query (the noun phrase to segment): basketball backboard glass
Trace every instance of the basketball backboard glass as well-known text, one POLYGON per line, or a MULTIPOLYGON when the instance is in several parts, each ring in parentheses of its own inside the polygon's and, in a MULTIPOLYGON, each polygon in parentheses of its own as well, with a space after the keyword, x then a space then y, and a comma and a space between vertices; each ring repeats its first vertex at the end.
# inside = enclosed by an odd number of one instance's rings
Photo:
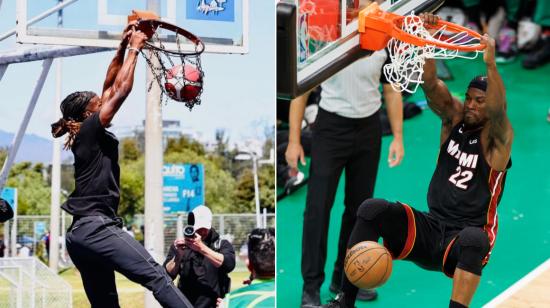
MULTIPOLYGON (((311 89, 354 61, 371 53, 359 47, 358 18, 359 12, 368 6, 372 1, 364 0, 283 0, 278 3, 277 11, 278 43, 277 57, 278 63, 277 90, 279 98, 293 98, 311 89)), ((403 15, 413 12, 417 14, 428 11, 434 12, 445 0, 388 0, 379 2, 383 10, 403 15)))
MULTIPOLYGON (((148 0, 65 0, 60 3, 53 0, 17 0, 17 42, 22 43, 29 43, 99 47, 118 47, 121 32, 127 22, 127 16, 131 14, 133 9, 146 10, 148 0), (56 12, 44 18, 40 17, 57 5, 63 5, 63 28, 57 28, 58 17, 56 12)), ((206 47, 205 52, 216 53, 248 53, 248 0, 187 0, 183 1, 169 0, 159 0, 161 20, 172 23, 189 31, 202 39, 206 47)), ((168 49, 176 50, 175 44, 168 44, 168 49)))

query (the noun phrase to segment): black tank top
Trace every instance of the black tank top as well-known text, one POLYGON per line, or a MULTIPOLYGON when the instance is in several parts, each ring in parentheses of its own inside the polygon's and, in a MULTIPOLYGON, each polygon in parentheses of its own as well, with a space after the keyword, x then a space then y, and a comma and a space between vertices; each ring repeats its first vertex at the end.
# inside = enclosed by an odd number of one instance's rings
POLYGON ((72 151, 74 155, 75 183, 75 189, 61 208, 73 215, 79 216, 102 215, 110 217, 115 217, 117 212, 120 196, 120 191, 119 187, 120 179, 120 170, 118 162, 118 141, 115 136, 101 125, 99 118, 99 111, 84 120, 72 146, 72 151))
MULTIPOLYGON (((482 227, 494 238, 498 226, 496 208, 501 198, 506 176, 506 171, 500 172, 491 168, 484 157, 481 142, 481 128, 469 131, 464 130, 464 123, 460 123, 453 128, 451 134, 441 147, 436 168, 431 180, 428 193, 428 204, 430 212, 435 217, 444 221, 448 224, 459 227, 472 226, 482 227)), ((511 159, 509 160, 507 170, 511 165, 511 159)))

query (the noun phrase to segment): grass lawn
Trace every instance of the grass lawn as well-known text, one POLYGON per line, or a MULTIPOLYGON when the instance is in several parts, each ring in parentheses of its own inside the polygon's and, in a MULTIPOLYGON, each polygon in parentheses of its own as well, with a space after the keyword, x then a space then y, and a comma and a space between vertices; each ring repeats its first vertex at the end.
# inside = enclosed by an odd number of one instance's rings
MULTIPOLYGON (((135 308, 140 307, 144 307, 144 288, 140 285, 132 282, 117 272, 115 278, 121 307, 135 308)), ((61 273, 60 276, 68 282, 73 287, 73 307, 77 308, 84 307, 90 307, 84 291, 80 274, 77 270, 73 268, 61 273)), ((232 282, 231 290, 236 290, 242 286, 242 281, 248 278, 250 272, 240 271, 235 271, 230 274, 232 282)))

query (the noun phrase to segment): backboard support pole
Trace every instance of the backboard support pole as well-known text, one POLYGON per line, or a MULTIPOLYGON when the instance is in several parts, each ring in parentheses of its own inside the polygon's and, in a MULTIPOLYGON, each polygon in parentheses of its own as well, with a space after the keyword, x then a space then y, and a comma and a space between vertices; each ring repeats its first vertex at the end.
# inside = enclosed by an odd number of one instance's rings
POLYGON ((21 123, 18 131, 14 137, 12 144, 9 149, 8 154, 5 161, 2 169, 0 173, 0 192, 4 187, 10 170, 13 164, 18 150, 20 145, 37 102, 50 69, 53 59, 48 59, 43 62, 42 67, 42 71, 37 81, 30 101, 23 119, 21 123))
MULTIPOLYGON (((156 261, 162 263, 160 259, 164 257, 164 232, 162 196, 163 180, 162 174, 163 160, 162 127, 162 108, 160 100, 161 90, 150 68, 146 64, 147 68, 145 89, 151 88, 146 95, 145 143, 145 232, 144 244, 146 249, 156 261)), ((153 308, 160 307, 159 303, 155 300, 151 292, 146 290, 145 293, 145 308, 153 308)), ((147 0, 147 10, 152 11, 160 15, 160 0, 147 0)), ((155 57, 151 57, 151 61, 158 61, 155 57)), ((153 62, 156 67, 159 64, 153 62)))

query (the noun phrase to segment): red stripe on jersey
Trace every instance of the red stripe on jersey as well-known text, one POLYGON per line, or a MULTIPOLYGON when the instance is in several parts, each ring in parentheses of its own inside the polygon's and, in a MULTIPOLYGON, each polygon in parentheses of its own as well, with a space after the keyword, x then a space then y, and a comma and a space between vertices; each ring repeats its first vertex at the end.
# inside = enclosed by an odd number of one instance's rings
POLYGON ((454 276, 454 271, 453 273, 449 273, 445 271, 445 264, 449 253, 458 236, 455 236, 450 242, 447 246, 447 247, 444 254, 442 264, 442 272, 447 276, 450 278, 453 278, 454 276))
POLYGON ((399 256, 395 259, 403 259, 407 257, 413 249, 416 237, 416 227, 414 214, 412 210, 408 205, 403 203, 404 208, 405 208, 408 220, 408 229, 406 241, 403 249, 399 256))
POLYGON ((483 264, 486 264, 488 261, 493 247, 495 242, 498 229, 498 221, 497 206, 500 195, 502 191, 502 183, 505 173, 506 172, 501 172, 491 169, 489 176, 489 187, 491 195, 490 201, 488 205, 487 216, 487 222, 484 227, 485 232, 487 233, 489 238, 490 248, 488 253, 483 260, 483 264))

